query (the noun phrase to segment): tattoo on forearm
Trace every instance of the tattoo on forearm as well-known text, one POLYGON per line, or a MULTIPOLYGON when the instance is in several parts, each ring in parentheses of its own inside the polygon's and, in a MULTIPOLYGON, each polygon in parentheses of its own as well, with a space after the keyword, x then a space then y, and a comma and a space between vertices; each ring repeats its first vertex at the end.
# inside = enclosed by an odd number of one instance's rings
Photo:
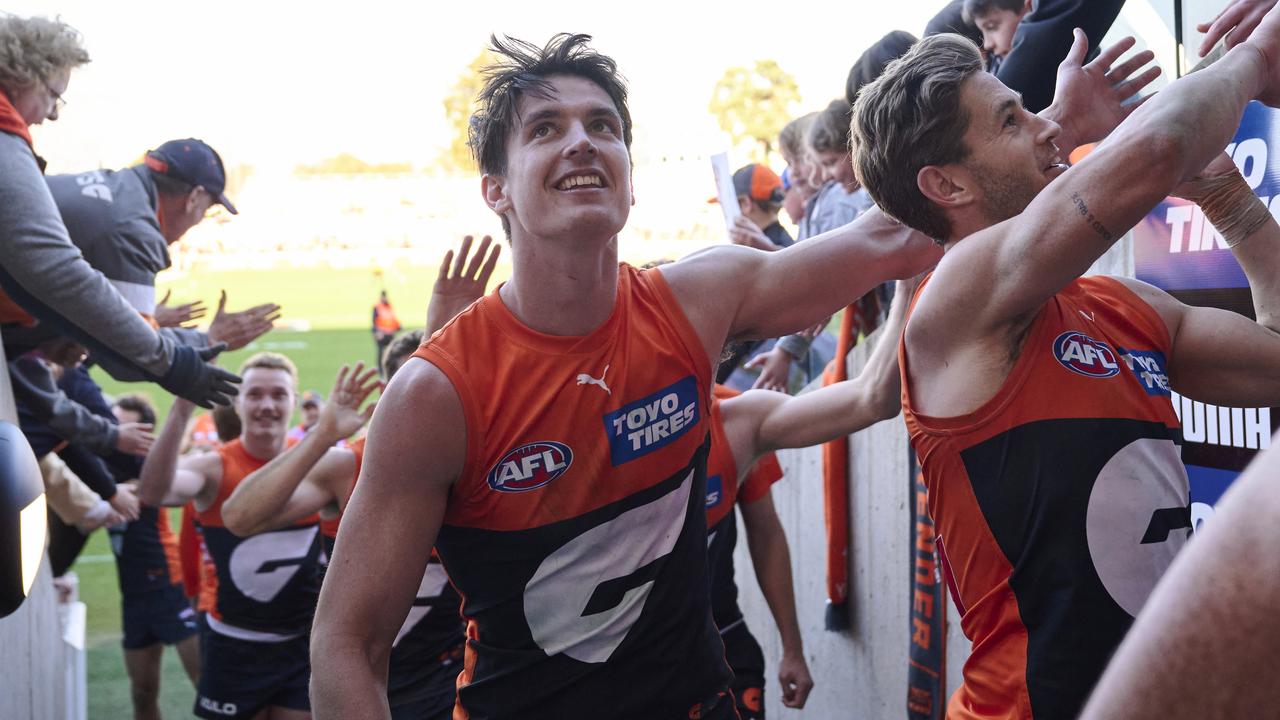
POLYGON ((1079 214, 1084 218, 1091 229, 1103 239, 1108 242, 1114 241, 1114 234, 1103 225, 1098 219, 1093 216, 1084 200, 1077 192, 1073 192, 1071 198, 1079 214))

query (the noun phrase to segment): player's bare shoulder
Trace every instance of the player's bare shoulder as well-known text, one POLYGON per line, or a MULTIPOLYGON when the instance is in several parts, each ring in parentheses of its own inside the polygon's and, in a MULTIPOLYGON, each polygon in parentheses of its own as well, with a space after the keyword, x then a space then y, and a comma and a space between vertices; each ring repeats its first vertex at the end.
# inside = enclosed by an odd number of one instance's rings
POLYGON ((384 469, 396 474, 398 470, 416 467, 416 476, 426 474, 447 484, 452 483, 461 471, 466 457, 467 423, 459 389, 444 371, 429 361, 415 357, 409 359, 398 371, 383 393, 371 422, 363 462, 368 474, 384 469))

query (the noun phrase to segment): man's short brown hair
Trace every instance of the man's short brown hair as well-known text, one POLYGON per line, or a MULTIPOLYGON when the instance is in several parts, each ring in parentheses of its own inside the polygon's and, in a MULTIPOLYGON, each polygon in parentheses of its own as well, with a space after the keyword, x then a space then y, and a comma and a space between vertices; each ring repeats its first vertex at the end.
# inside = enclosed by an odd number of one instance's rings
MULTIPOLYGON (((626 84, 613 59, 588 47, 591 35, 560 33, 552 37, 544 47, 510 37, 501 40, 491 35, 491 48, 499 60, 483 70, 485 83, 476 100, 479 109, 470 118, 468 134, 470 147, 481 173, 500 177, 506 175, 509 135, 519 122, 517 103, 522 95, 546 99, 554 92, 549 78, 559 75, 580 77, 594 82, 610 97, 621 119, 623 140, 629 154, 632 142, 632 122, 628 107, 626 84)), ((510 237, 509 222, 504 214, 501 220, 505 234, 510 237)))
POLYGON ((983 58, 977 46, 961 35, 941 34, 922 39, 900 58, 890 63, 880 78, 862 88, 853 110, 854 167, 858 180, 885 213, 940 242, 950 237, 951 225, 939 207, 923 195, 916 181, 920 170, 928 165, 942 165, 964 161, 970 152, 963 141, 970 120, 961 103, 961 87, 966 79, 983 70, 983 58))
POLYGON ((253 369, 264 369, 283 370, 287 372, 296 384, 298 377, 298 373, 295 365, 289 358, 281 354, 272 352, 259 352, 246 359, 240 368, 239 373, 243 377, 247 371, 253 369))
POLYGON ((382 358, 383 369, 386 379, 389 380, 418 348, 424 339, 424 330, 413 330, 404 333, 395 338, 387 347, 382 358))

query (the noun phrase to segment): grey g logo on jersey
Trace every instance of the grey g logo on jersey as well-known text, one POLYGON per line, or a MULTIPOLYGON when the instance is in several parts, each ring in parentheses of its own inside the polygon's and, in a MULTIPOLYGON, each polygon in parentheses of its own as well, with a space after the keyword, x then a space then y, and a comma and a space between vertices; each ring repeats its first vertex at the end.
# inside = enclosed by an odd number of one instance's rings
POLYGON ((1190 535, 1189 481, 1176 444, 1172 440, 1145 438, 1133 441, 1114 455, 1099 472, 1089 499, 1086 524, 1088 547, 1094 567, 1106 591, 1119 606, 1135 617, 1157 583, 1190 535))
POLYGON ((231 577, 237 589, 248 598, 263 603, 271 602, 299 570, 313 552, 318 552, 316 541, 319 530, 317 526, 306 527, 269 532, 250 537, 237 545, 231 554, 229 568, 231 577))

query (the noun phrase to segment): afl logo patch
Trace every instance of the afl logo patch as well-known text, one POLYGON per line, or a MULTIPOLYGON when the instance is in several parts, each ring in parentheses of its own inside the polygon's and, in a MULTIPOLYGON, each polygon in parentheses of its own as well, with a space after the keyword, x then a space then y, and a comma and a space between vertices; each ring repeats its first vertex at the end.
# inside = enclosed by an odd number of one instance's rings
POLYGON ((1072 372, 1088 377, 1097 378, 1106 378, 1118 375, 1119 365, 1116 354, 1105 344, 1077 331, 1069 331, 1058 335, 1053 344, 1053 353, 1058 362, 1072 372))
POLYGON ((487 475, 487 482, 492 489, 503 492, 521 492, 543 487, 563 475, 572 464, 572 451, 566 444, 550 441, 541 441, 520 446, 510 451, 497 462, 487 475))

